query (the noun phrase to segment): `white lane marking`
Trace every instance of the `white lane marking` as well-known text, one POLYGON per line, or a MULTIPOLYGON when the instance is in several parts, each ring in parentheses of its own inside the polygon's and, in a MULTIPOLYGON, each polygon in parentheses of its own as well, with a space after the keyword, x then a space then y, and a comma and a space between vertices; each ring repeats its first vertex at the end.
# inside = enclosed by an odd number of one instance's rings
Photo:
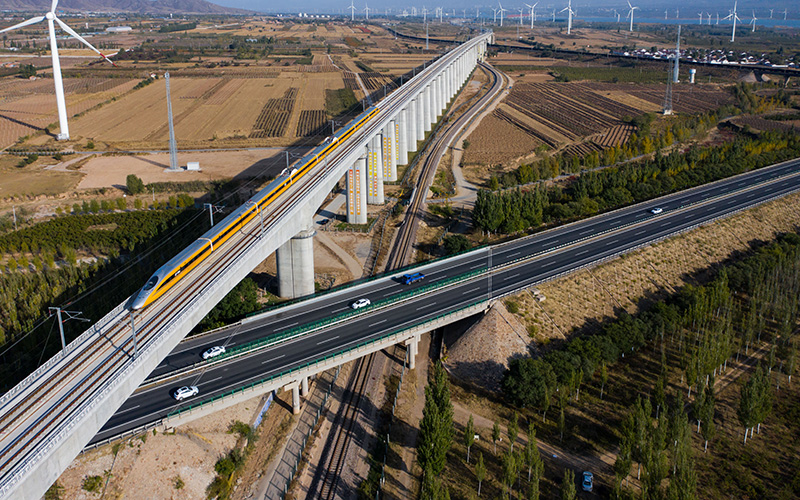
POLYGON ((583 231, 579 233, 578 232, 579 236, 590 233, 594 231, 593 229, 588 229, 590 230, 583 231))
POLYGON ((140 405, 137 405, 130 408, 123 410, 118 411, 113 415, 118 415, 124 413, 140 408, 140 405))
POLYGON ((520 255, 521 252, 514 252, 516 253, 509 254, 508 257, 513 257, 519 255, 520 255))
POLYGON ((504 282, 506 280, 512 279, 521 275, 518 272, 517 274, 511 275, 504 278, 504 282))
POLYGON ((291 324, 290 324, 281 328, 273 330, 273 333, 276 333, 287 329, 291 327, 295 326, 299 324, 300 323, 296 322, 291 324))
POLYGON ((479 288, 473 288, 475 289, 471 289, 461 293, 463 294, 461 295, 465 295, 473 292, 478 291, 481 289, 479 288))
POLYGON ((620 240, 616 239, 614 240, 608 241, 606 244, 606 246, 608 246, 618 242, 620 240))
POLYGON ((751 198, 757 195, 759 193, 755 192, 753 192, 749 194, 746 198, 751 198))
POLYGON ((582 255, 588 253, 589 249, 585 250, 576 254, 576 256, 582 255))
POLYGON ((667 226, 673 223, 670 222, 668 221, 666 222, 665 222, 659 225, 659 227, 662 227, 667 226))
POLYGON ((206 381, 196 384, 199 385, 205 385, 222 379, 224 377, 220 376, 211 380, 206 381))
POLYGON ((482 263, 477 264, 479 265, 472 266, 468 269, 475 269, 481 267, 482 267, 486 264, 482 263))
MULTIPOLYGON (((436 304, 436 302, 432 302, 432 303, 427 304, 415 309, 418 311, 425 308, 430 307, 436 304)), ((387 320, 385 320, 381 322, 385 322, 387 320)), ((373 326, 375 325, 371 325, 369 326, 373 326)))
POLYGON ((333 337, 330 338, 316 343, 318 344, 316 345, 320 345, 331 341, 339 338, 338 334, 337 336, 333 337))
POLYGON ((637 236, 643 234, 647 232, 646 230, 642 230, 642 231, 637 232, 633 235, 637 236))
POLYGON ((385 319, 380 321, 369 325, 371 327, 373 327, 381 324, 386 322, 387 320, 385 319))
POLYGON ((261 365, 272 362, 285 357, 285 353, 284 355, 278 356, 262 362, 261 365))

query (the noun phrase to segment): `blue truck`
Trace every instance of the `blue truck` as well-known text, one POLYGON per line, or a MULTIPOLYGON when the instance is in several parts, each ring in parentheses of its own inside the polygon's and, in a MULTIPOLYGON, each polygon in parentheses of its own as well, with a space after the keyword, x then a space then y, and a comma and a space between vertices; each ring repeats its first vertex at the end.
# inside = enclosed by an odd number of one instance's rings
POLYGON ((403 284, 408 285, 412 284, 425 278, 425 274, 417 272, 412 274, 404 274, 400 279, 403 284))

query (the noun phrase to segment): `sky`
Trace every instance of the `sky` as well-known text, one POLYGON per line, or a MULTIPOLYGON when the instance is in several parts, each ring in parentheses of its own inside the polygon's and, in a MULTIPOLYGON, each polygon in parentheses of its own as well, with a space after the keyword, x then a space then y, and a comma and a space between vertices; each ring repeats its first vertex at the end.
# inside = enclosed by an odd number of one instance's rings
MULTIPOLYGON (((209 0, 216 4, 264 12, 303 12, 314 13, 349 12, 350 0, 294 0, 290 2, 266 2, 262 0, 209 0)), ((408 9, 414 4, 420 11, 425 4, 428 10, 440 6, 448 10, 455 8, 459 13, 465 8, 474 15, 476 6, 482 6, 485 13, 492 14, 491 8, 498 5, 485 0, 472 2, 453 0, 418 0, 412 1, 402 0, 398 2, 390 0, 353 0, 354 5, 358 10, 357 15, 364 16, 363 9, 368 2, 370 9, 379 9, 381 13, 387 8, 408 9)), ((666 7, 671 11, 677 7, 685 10, 687 19, 691 17, 688 13, 701 8, 705 10, 723 11, 727 14, 728 10, 733 8, 734 0, 702 0, 677 2, 666 0, 638 0, 630 2, 646 11, 663 13, 666 7)), ((739 1, 737 11, 749 13, 754 9, 760 17, 769 17, 768 9, 775 8, 775 16, 786 7, 790 10, 789 18, 800 19, 800 2, 783 0, 770 1, 750 0, 739 1)), ((572 0, 573 9, 585 10, 588 14, 596 9, 613 9, 622 10, 627 7, 626 0, 572 0)), ((545 10, 560 9, 567 6, 567 0, 546 0, 540 2, 538 8, 545 10)), ((514 11, 524 6, 523 0, 505 0, 502 7, 514 11)))

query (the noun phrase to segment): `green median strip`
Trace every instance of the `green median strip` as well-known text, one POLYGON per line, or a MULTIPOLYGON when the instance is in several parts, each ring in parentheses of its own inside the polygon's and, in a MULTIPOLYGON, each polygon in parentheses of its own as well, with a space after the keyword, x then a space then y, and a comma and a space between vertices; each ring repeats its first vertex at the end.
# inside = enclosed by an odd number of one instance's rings
POLYGON ((247 390, 285 376, 286 375, 302 370, 336 357, 341 356, 351 351, 377 343, 408 330, 434 322, 446 317, 452 316, 475 306, 486 302, 486 300, 478 300, 453 311, 435 316, 435 317, 415 324, 407 327, 400 328, 381 337, 360 343, 350 348, 341 350, 318 359, 268 377, 259 380, 252 383, 189 406, 180 408, 173 411, 168 414, 167 419, 175 417, 187 412, 200 408, 238 393, 243 393, 247 390))

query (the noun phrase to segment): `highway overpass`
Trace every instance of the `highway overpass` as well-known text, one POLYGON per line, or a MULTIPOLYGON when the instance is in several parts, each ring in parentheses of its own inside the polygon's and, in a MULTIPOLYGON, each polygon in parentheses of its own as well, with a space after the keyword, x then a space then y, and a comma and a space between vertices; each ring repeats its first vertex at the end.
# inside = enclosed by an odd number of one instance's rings
POLYGON ((615 211, 496 246, 480 248, 467 253, 416 267, 427 275, 424 281, 407 287, 395 279, 402 271, 271 311, 210 334, 184 341, 154 372, 147 383, 124 404, 92 441, 96 443, 156 425, 172 426, 284 386, 295 391, 295 405, 300 387, 295 382, 331 367, 399 342, 409 344, 413 361, 413 347, 421 334, 485 310, 491 301, 641 247, 754 206, 800 190, 800 160, 794 160, 615 211), (180 385, 198 385, 202 393, 192 400, 177 404, 169 395, 169 390, 180 385), (202 352, 210 346, 225 344, 233 355, 228 359, 200 363, 202 352), (362 297, 367 297, 377 306, 360 314, 350 315, 349 302, 362 297), (657 206, 665 211, 655 216, 649 210, 657 206), (247 348, 261 342, 263 347, 247 348))

